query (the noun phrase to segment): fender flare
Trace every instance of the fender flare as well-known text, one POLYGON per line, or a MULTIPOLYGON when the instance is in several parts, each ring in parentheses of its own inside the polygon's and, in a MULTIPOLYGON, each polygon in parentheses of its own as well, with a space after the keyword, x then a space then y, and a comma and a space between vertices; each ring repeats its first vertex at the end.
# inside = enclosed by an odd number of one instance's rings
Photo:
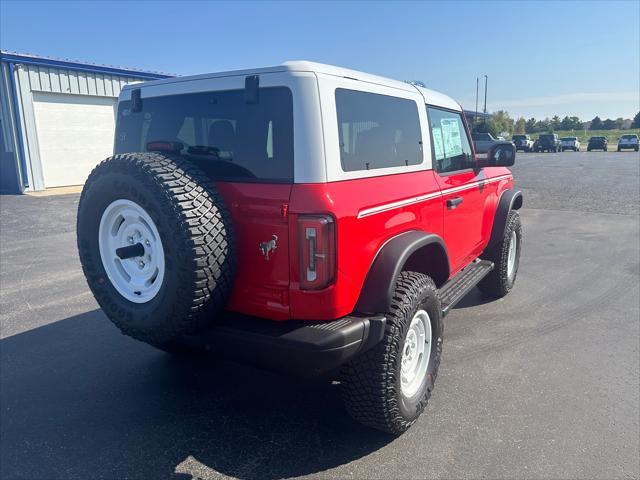
POLYGON ((380 313, 389 311, 397 279, 407 262, 414 253, 425 247, 432 245, 441 250, 445 259, 439 258, 443 271, 440 276, 440 283, 445 283, 449 275, 449 262, 447 250, 443 239, 435 234, 419 231, 410 231, 395 236, 383 244, 372 263, 361 290, 355 309, 358 313, 380 313))
POLYGON ((506 189, 502 194, 499 200, 493 224, 489 242, 486 248, 488 249, 496 245, 503 237, 508 216, 511 210, 517 210, 521 208, 523 203, 523 196, 520 190, 506 189))

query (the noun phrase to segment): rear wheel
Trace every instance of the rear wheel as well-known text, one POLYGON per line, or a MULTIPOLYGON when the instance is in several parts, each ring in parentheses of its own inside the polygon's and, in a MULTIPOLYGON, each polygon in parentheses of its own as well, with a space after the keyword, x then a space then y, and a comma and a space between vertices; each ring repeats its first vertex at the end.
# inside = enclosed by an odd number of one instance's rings
POLYGON ((492 261, 495 265, 493 270, 479 282, 478 288, 484 293, 492 297, 497 298, 503 297, 513 288, 518 272, 522 241, 522 229, 519 214, 516 210, 512 210, 508 216, 504 234, 502 238, 498 243, 483 254, 482 258, 492 261))
POLYGON ((441 308, 436 287, 432 279, 420 273, 406 271, 401 273, 396 285, 390 311, 386 313, 387 323, 383 340, 371 350, 353 359, 343 366, 341 374, 342 391, 346 407, 351 416, 365 425, 393 434, 399 434, 407 430, 417 419, 425 408, 434 386, 441 357, 443 328, 441 308))
POLYGON ((78 209, 77 232, 80 259, 89 287, 105 313, 124 334, 166 350, 176 351, 176 342, 181 336, 204 328, 224 306, 231 289, 234 270, 233 234, 230 217, 220 196, 198 169, 182 158, 155 153, 138 153, 113 156, 98 165, 90 175, 84 187, 78 209))

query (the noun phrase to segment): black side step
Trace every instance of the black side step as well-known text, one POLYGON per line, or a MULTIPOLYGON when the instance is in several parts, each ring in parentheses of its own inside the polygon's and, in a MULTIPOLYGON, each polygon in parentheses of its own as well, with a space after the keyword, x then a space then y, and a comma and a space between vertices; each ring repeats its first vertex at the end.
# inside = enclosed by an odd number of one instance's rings
POLYGON ((483 279, 494 267, 494 263, 487 260, 480 260, 478 259, 462 270, 453 278, 442 287, 439 291, 443 316, 446 316, 453 307, 483 279))

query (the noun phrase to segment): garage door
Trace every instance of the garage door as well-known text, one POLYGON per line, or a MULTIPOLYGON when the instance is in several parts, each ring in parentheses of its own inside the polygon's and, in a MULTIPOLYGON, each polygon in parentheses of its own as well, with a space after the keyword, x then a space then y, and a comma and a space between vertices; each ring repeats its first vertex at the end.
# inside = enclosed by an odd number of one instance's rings
POLYGON ((112 154, 115 125, 115 106, 118 99, 107 97, 98 97, 52 93, 34 92, 34 107, 38 141, 43 169, 45 186, 54 187, 84 184, 87 177, 96 164, 112 154))

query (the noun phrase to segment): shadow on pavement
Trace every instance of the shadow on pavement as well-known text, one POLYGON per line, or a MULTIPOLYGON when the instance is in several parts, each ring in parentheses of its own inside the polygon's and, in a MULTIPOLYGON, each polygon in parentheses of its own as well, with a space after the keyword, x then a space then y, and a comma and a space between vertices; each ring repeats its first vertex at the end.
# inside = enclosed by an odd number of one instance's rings
POLYGON ((478 288, 474 288, 464 297, 455 305, 454 309, 463 309, 470 308, 489 303, 495 302, 495 299, 483 294, 478 288))
POLYGON ((96 310, 0 340, 0 395, 2 435, 0 441, 0 478, 167 478, 178 472, 181 478, 200 477, 223 474, 243 478, 276 478, 317 473, 367 455, 391 441, 391 437, 362 427, 351 420, 343 410, 337 386, 328 381, 296 379, 214 359, 177 359, 120 335, 101 312, 96 310))

